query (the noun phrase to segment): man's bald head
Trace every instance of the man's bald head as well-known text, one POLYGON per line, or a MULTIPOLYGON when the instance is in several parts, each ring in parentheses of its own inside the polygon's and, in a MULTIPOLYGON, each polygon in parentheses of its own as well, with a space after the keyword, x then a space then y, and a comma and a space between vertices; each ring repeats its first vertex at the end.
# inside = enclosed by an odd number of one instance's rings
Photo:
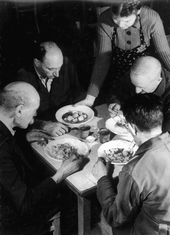
POLYGON ((57 46, 55 42, 49 41, 48 41, 40 44, 37 50, 37 51, 36 55, 34 59, 34 63, 36 67, 37 70, 42 77, 47 77, 48 79, 52 79, 59 76, 59 72, 63 64, 63 55, 61 49, 57 46))
POLYGON ((50 57, 58 57, 58 60, 61 60, 63 56, 61 50, 56 44, 57 43, 51 42, 45 42, 41 44, 40 43, 40 48, 44 49, 46 53, 44 55, 43 61, 50 59, 52 58, 50 57))
POLYGON ((16 108, 17 106, 22 105, 25 107, 29 107, 33 105, 39 105, 40 99, 39 95, 35 88, 31 85, 25 82, 24 82, 18 81, 20 82, 13 82, 9 84, 1 91, 0 96, 0 107, 4 109, 6 112, 10 112, 16 108))
POLYGON ((161 64, 156 58, 149 56, 143 56, 136 60, 132 66, 131 69, 130 75, 131 81, 136 88, 136 93, 151 93, 155 91, 162 79, 161 76, 161 68, 162 70, 161 64))

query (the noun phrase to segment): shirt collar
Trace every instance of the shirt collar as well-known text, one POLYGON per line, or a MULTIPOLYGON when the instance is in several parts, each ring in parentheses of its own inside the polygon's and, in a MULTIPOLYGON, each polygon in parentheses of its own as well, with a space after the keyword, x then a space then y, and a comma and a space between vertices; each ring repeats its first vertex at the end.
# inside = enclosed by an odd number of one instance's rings
POLYGON ((45 81, 46 79, 46 77, 44 77, 41 75, 40 74, 37 69, 34 63, 34 68, 36 73, 41 81, 45 81))
POLYGON ((163 143, 163 142, 165 143, 168 138, 169 140, 170 135, 167 131, 166 133, 163 133, 157 136, 150 139, 141 145, 138 150, 137 150, 135 155, 138 155, 149 150, 150 149, 154 147, 152 146, 158 146, 158 145, 163 143))
POLYGON ((13 137, 15 134, 16 130, 15 130, 7 123, 5 118, 1 117, 1 121, 8 129, 12 135, 13 137))

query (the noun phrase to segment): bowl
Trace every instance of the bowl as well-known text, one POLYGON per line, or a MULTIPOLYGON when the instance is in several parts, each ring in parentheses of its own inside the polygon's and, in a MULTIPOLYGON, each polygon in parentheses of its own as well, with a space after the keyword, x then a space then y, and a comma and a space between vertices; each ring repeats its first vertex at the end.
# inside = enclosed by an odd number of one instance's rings
POLYGON ((80 127, 78 126, 83 125, 91 121, 94 117, 94 112, 90 107, 82 105, 76 106, 70 105, 66 105, 68 106, 65 106, 61 108, 56 112, 55 116, 58 122, 60 122, 70 127, 80 127), (63 115, 67 114, 67 113, 71 112, 70 113, 76 112, 85 114, 85 120, 75 122, 75 123, 70 122, 66 121, 63 119, 63 115))

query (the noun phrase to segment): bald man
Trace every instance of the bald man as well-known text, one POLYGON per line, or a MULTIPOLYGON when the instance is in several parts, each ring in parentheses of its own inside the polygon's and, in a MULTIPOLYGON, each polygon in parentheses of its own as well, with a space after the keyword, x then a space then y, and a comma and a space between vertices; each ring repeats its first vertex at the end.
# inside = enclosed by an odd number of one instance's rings
POLYGON ((153 93, 161 97, 163 101, 164 105, 164 115, 163 128, 163 132, 170 131, 170 72, 162 68, 161 64, 156 58, 149 56, 143 56, 136 60, 132 66, 130 72, 123 77, 116 83, 108 96, 108 110, 110 113, 111 117, 114 117, 121 108, 121 106, 128 98, 132 96, 136 93, 153 93))
MULTIPOLYGON (((81 99, 85 94, 78 80, 78 76, 74 67, 68 58, 63 56, 61 49, 57 46, 55 42, 48 41, 40 44, 36 47, 34 58, 32 62, 24 68, 23 68, 18 71, 17 78, 18 81, 24 81, 29 83, 35 87, 38 92, 40 96, 40 106, 38 111, 37 118, 48 121, 55 121, 55 114, 58 109, 66 105, 72 104, 76 102, 81 99)), ((58 136, 68 131, 67 127, 61 124, 57 124, 59 128, 55 130, 58 136)), ((51 130, 55 129, 53 125, 52 126, 51 130)))
POLYGON ((40 98, 35 88, 30 84, 23 82, 15 82, 6 86, 0 93, 0 234, 7 235, 35 235, 45 234, 50 231, 50 225, 49 220, 59 209, 59 207, 57 199, 59 192, 59 183, 68 176, 79 169, 82 159, 73 154, 70 159, 63 162, 60 168, 54 176, 45 179, 43 182, 40 182, 27 160, 21 151, 15 140, 15 128, 18 127, 24 129, 28 127, 28 125, 33 123, 40 103, 40 98))

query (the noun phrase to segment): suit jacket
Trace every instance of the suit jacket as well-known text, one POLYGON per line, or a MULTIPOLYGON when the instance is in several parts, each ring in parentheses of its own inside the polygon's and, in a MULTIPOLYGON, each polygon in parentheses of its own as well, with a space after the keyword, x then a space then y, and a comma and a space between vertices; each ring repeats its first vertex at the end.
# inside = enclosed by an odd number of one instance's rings
POLYGON ((58 185, 50 178, 45 179, 45 180, 37 185, 37 179, 32 169, 27 162, 21 151, 16 143, 14 138, 6 126, 0 121, 0 233, 5 235, 9 235, 13 234, 17 235, 34 234, 39 234, 40 227, 44 226, 46 218, 49 212, 47 208, 49 206, 53 199, 55 199, 59 192, 58 185), (46 208, 40 214, 42 207, 46 208))
POLYGON ((54 119, 55 117, 55 113, 60 107, 71 104, 80 100, 83 97, 81 97, 83 89, 80 85, 76 71, 74 67, 70 61, 67 57, 64 57, 64 61, 58 77, 54 79, 51 85, 51 91, 49 92, 40 80, 34 68, 34 67, 33 63, 19 70, 17 76, 17 80, 20 81, 24 81, 29 83, 35 87, 35 88, 38 92, 40 96, 40 108, 39 108, 37 117, 42 118, 46 120, 54 119))
POLYGON ((117 228, 117 233, 112 234, 122 234, 124 229, 131 224, 131 233, 126 232, 124 234, 139 235, 156 235, 160 234, 167 235, 170 228, 170 152, 170 136, 167 132, 156 137, 149 140, 139 147, 135 155, 136 157, 123 167, 121 172, 119 174, 119 181, 116 192, 107 176, 102 177, 97 184, 97 194, 103 210, 104 215, 107 221, 114 229, 117 228))

